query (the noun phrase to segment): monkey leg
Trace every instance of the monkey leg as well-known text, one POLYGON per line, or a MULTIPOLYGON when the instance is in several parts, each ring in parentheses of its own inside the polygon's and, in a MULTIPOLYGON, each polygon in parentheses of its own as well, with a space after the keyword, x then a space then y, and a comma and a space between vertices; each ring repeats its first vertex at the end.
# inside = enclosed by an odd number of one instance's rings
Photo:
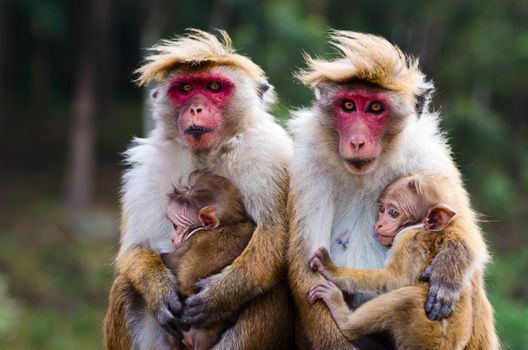
POLYGON ((137 297, 135 292, 128 281, 122 276, 118 276, 114 281, 109 296, 109 306, 103 322, 103 331, 104 345, 106 350, 123 349, 127 349, 131 348, 131 332, 129 320, 132 309, 137 302, 137 297))
POLYGON ((282 349, 286 350, 294 348, 293 323, 293 311, 292 304, 287 287, 285 283, 281 283, 269 291, 249 303, 243 310, 239 316, 237 322, 232 327, 225 331, 221 339, 214 349, 223 349, 227 350, 236 349, 258 350, 277 349, 282 349))
POLYGON ((398 349, 430 349, 440 350, 463 349, 469 340, 472 320, 471 313, 471 305, 466 294, 457 305, 457 312, 451 318, 441 321, 432 321, 427 318, 424 308, 428 291, 425 287, 413 286, 399 289, 380 296, 367 302, 346 317, 337 319, 338 326, 348 340, 353 341, 363 335, 384 331, 391 333, 395 340, 398 349))
POLYGON ((154 344, 159 349, 171 349, 168 335, 152 315, 147 312, 145 303, 142 298, 129 281, 123 276, 119 274, 114 281, 109 296, 109 306, 103 322, 103 328, 104 348, 108 350, 121 350, 135 348, 144 348, 145 344, 149 344, 146 348, 154 344), (138 340, 142 342, 138 344, 138 340))
MULTIPOLYGON (((475 274, 475 276, 472 281, 472 287, 474 291, 472 294, 473 316, 473 328, 471 338, 465 349, 468 350, 495 350, 500 349, 499 341, 496 332, 494 322, 492 306, 486 296, 485 290, 484 289, 483 272, 480 268, 475 274)), ((457 302, 457 311, 459 307, 457 302)))

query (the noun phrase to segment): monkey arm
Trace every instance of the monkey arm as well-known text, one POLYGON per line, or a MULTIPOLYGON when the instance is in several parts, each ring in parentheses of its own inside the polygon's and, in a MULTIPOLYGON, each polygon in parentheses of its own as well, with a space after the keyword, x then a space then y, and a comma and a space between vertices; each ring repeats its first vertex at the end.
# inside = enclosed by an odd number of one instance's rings
POLYGON ((431 263, 420 276, 420 280, 428 281, 430 285, 428 298, 426 305, 426 311, 430 320, 438 320, 446 318, 452 315, 456 307, 456 303, 459 299, 464 288, 469 285, 471 279, 474 271, 478 264, 476 263, 475 254, 468 244, 468 238, 465 229, 469 228, 463 222, 458 222, 445 230, 445 239, 440 246, 438 251, 431 263))
POLYGON ((316 251, 310 261, 310 266, 312 270, 317 271, 322 274, 325 278, 333 282, 342 290, 351 294, 358 293, 385 293, 403 287, 411 285, 417 281, 417 277, 420 268, 423 264, 423 258, 429 255, 424 253, 428 248, 409 242, 414 235, 408 235, 401 237, 394 249, 393 255, 385 269, 355 269, 343 267, 337 267, 332 261, 327 249, 321 248, 316 251), (413 259, 409 259, 412 255, 413 259))
POLYGON ((399 271, 389 268, 376 270, 340 268, 337 268, 324 277, 336 284, 340 289, 350 294, 357 293, 374 293, 381 294, 412 284, 412 281, 399 271))
POLYGON ((184 311, 184 321, 196 326, 205 327, 230 317, 238 311, 247 303, 276 285, 285 272, 284 254, 286 242, 287 228, 286 217, 284 211, 286 194, 284 185, 271 216, 261 224, 257 226, 250 241, 240 256, 235 259, 232 264, 227 267, 220 273, 207 278, 199 282, 197 286, 201 291, 187 299, 184 311))
POLYGON ((153 313, 161 324, 171 332, 177 330, 177 326, 174 314, 178 313, 181 309, 181 304, 176 291, 176 279, 169 269, 164 264, 159 253, 145 246, 134 246, 123 252, 119 256, 117 260, 117 268, 120 275, 126 278, 139 293, 145 301, 149 310, 153 313))

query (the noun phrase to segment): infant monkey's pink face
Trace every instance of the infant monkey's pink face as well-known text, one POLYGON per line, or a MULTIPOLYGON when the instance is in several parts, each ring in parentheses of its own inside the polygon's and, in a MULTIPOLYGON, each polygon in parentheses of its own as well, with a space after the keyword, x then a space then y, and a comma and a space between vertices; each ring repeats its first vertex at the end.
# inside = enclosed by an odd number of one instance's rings
POLYGON ((195 211, 179 204, 173 200, 169 204, 167 211, 167 215, 173 225, 173 232, 171 236, 171 241, 174 246, 177 247, 183 243, 192 229, 202 226, 198 213, 195 211))
POLYGON ((407 216, 401 209, 396 201, 389 199, 382 199, 380 202, 378 217, 375 227, 376 238, 378 239, 379 243, 385 246, 390 246, 392 245, 396 235, 400 229, 404 227, 407 223, 407 216))

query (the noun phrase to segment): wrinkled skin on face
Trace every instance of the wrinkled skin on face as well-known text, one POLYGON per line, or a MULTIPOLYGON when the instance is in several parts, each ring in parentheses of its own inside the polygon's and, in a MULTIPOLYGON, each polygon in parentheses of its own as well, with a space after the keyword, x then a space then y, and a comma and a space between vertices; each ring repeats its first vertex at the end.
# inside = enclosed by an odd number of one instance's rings
POLYGON ((401 208, 396 201, 390 199, 381 201, 379 209, 378 218, 375 227, 376 238, 378 239, 379 243, 385 246, 391 246, 398 232, 404 227, 410 223, 410 217, 408 213, 406 213, 405 209, 401 208))
POLYGON ((201 227, 202 223, 197 212, 187 207, 180 205, 176 201, 172 200, 169 204, 167 211, 167 215, 169 219, 173 224, 174 229, 171 238, 172 243, 176 248, 184 242, 190 232, 195 228, 201 227))
POLYGON ((376 91, 372 91, 361 89, 340 91, 335 97, 333 103, 336 114, 337 127, 339 138, 339 155, 343 160, 347 169, 351 172, 357 174, 363 174, 368 172, 374 168, 383 150, 383 138, 389 126, 391 109, 391 101, 385 93, 376 91))
POLYGON ((423 219, 426 215, 427 206, 424 202, 424 198, 417 192, 415 181, 408 181, 405 177, 397 180, 386 188, 379 201, 379 209, 378 218, 375 227, 375 231, 376 237, 380 243, 385 246, 391 246, 397 234, 405 227, 414 224, 423 219))
POLYGON ((220 142, 223 138, 226 118, 225 108, 229 105, 235 86, 234 82, 225 75, 219 72, 212 71, 210 72, 192 73, 180 75, 170 82, 168 91, 168 95, 176 112, 178 131, 187 144, 197 151, 210 149, 220 142))

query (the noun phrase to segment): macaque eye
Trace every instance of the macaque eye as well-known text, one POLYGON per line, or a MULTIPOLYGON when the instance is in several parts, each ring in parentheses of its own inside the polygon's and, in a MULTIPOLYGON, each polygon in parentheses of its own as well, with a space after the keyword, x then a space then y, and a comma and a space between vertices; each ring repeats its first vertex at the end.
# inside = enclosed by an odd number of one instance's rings
POLYGON ((380 213, 384 213, 385 209, 383 205, 379 205, 379 211, 380 213))
POLYGON ((182 84, 180 88, 180 91, 184 93, 188 93, 193 90, 193 88, 191 84, 185 83, 186 84, 182 84))
POLYGON ((349 112, 353 111, 356 109, 355 104, 352 100, 350 100, 346 99, 348 100, 343 100, 341 103, 341 108, 344 110, 342 111, 349 112))
POLYGON ((381 102, 377 101, 373 101, 368 107, 368 111, 375 114, 378 114, 384 111, 384 106, 381 102))
POLYGON ((173 223, 172 225, 175 231, 176 229, 177 231, 177 225, 173 223))
POLYGON ((390 208, 388 212, 389 215, 393 218, 397 218, 400 214, 398 210, 394 208, 390 208))
POLYGON ((222 86, 219 82, 215 81, 212 81, 207 87, 207 89, 213 92, 218 92, 222 90, 222 86))

